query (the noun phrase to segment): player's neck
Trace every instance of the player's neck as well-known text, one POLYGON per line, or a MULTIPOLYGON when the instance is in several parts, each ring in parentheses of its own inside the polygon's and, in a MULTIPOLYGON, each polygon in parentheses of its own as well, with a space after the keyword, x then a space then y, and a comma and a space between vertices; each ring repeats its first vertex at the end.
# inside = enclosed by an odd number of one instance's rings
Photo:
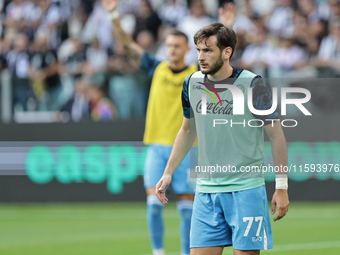
POLYGON ((212 75, 210 74, 207 75, 208 79, 212 81, 220 81, 228 78, 232 75, 233 71, 233 70, 232 66, 228 63, 225 63, 219 71, 212 75))
POLYGON ((175 61, 169 62, 169 65, 170 69, 175 70, 173 71, 177 71, 182 70, 186 68, 186 63, 185 65, 184 59, 183 61, 179 61, 173 62, 175 61))

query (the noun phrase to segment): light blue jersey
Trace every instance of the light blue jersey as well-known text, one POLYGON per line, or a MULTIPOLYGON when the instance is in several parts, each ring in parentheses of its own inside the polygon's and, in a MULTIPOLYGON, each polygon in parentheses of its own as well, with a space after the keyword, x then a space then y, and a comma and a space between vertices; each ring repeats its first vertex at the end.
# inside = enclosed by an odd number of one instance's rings
POLYGON ((264 178, 262 173, 264 140, 263 135, 263 126, 269 124, 271 120, 280 118, 277 113, 264 116, 256 116, 248 109, 248 88, 252 88, 252 99, 253 107, 258 110, 265 110, 270 108, 272 104, 271 92, 261 77, 256 75, 249 71, 234 67, 232 77, 216 82, 209 80, 207 76, 198 71, 186 79, 182 94, 182 103, 185 117, 195 119, 199 150, 198 161, 197 175, 196 192, 192 217, 190 247, 192 248, 222 246, 231 246, 238 250, 265 250, 273 247, 273 241, 264 178), (243 106, 244 110, 242 114, 233 114, 238 102, 238 107, 243 106), (242 95, 237 95, 245 101, 242 101, 235 96, 231 91, 239 90, 242 95), (217 84, 229 85, 229 88, 220 88, 217 84), (254 172, 247 172, 247 169, 254 169, 254 172), (215 126, 216 121, 220 124, 215 126), (258 125, 261 121, 263 125, 258 125))

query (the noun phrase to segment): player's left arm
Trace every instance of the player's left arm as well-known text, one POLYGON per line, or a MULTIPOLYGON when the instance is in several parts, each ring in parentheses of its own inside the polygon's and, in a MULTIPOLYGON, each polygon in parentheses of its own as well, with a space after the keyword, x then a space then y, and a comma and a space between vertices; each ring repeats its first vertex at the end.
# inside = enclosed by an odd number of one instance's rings
POLYGON ((273 221, 279 220, 284 217, 288 211, 289 205, 289 201, 287 189, 288 189, 287 178, 287 173, 282 170, 287 166, 287 151, 286 140, 279 120, 272 123, 274 124, 269 124, 265 125, 265 130, 270 140, 271 145, 271 149, 274 162, 274 165, 279 167, 280 171, 276 173, 276 190, 274 193, 272 200, 272 214, 274 214, 277 207, 277 214, 273 221))
MULTIPOLYGON (((279 119, 279 115, 276 111, 268 115, 260 115, 253 114, 255 118, 263 121, 266 133, 267 133, 271 143, 271 148, 275 166, 279 167, 282 171, 287 165, 287 150, 285 137, 279 119)), ((280 171, 276 176, 276 190, 273 196, 272 203, 272 214, 274 214, 277 207, 277 214, 273 221, 279 220, 284 217, 288 210, 289 202, 287 190, 288 186, 287 177, 287 173, 280 171)), ((251 84, 253 95, 253 105, 255 109, 260 110, 266 110, 272 108, 272 95, 270 87, 265 82, 261 76, 257 76, 252 80, 251 84)))

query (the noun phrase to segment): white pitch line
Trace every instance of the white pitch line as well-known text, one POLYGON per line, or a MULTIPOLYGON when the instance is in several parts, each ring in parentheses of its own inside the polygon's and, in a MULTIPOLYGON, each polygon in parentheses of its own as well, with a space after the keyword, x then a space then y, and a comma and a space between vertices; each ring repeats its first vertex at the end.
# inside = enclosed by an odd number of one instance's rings
MULTIPOLYGON (((285 251, 304 250, 322 249, 333 248, 340 248, 340 241, 326 241, 328 242, 306 243, 287 244, 281 245, 274 245, 274 249, 272 249, 265 252, 278 252, 285 251)), ((179 250, 178 252, 166 252, 167 255, 178 255, 180 254, 179 250)), ((138 255, 153 255, 150 253, 146 254, 135 254, 138 255)))

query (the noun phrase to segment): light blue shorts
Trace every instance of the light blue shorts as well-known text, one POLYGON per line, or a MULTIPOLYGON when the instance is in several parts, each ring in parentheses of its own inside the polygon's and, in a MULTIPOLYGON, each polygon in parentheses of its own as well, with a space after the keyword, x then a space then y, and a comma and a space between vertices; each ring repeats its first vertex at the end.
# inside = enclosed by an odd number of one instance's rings
POLYGON ((196 193, 194 203, 191 225, 191 231, 190 248, 222 246, 233 246, 234 249, 241 250, 264 250, 273 248, 273 240, 268 209, 268 204, 265 186, 261 186, 256 188, 236 192, 224 193, 196 193))
MULTIPOLYGON (((148 146, 147 154, 145 163, 144 178, 144 187, 147 188, 156 186, 156 185, 161 178, 163 174, 173 146, 159 145, 153 144, 148 146)), ((173 190, 176 194, 194 194, 194 188, 193 179, 190 179, 190 157, 189 152, 187 156, 186 156, 172 176, 172 182, 171 186, 173 190)))

